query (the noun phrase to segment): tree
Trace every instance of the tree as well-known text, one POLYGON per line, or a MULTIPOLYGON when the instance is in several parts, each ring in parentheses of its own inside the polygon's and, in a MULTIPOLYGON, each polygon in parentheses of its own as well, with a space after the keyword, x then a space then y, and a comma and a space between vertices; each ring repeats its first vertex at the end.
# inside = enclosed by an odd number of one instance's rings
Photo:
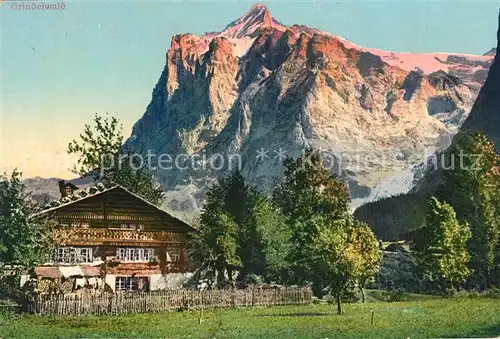
POLYGON ((364 289, 368 281, 377 273, 382 256, 379 247, 379 243, 371 229, 367 224, 356 220, 352 220, 350 225, 347 230, 348 234, 347 255, 351 260, 353 267, 352 269, 355 282, 361 293, 363 304, 365 301, 365 296, 364 289))
POLYGON ((468 267, 470 259, 470 255, 467 248, 467 243, 471 236, 471 232, 466 224, 461 224, 458 220, 454 210, 449 204, 439 202, 436 198, 432 198, 430 203, 429 212, 426 217, 424 226, 418 230, 414 242, 414 253, 418 266, 422 271, 425 274, 438 284, 439 289, 444 292, 449 288, 455 288, 461 283, 465 281, 471 272, 468 267))
POLYGON ((121 154, 123 141, 122 125, 115 116, 108 116, 102 117, 95 113, 94 122, 94 126, 85 123, 84 131, 80 136, 80 142, 74 140, 68 144, 67 154, 74 154, 78 155, 77 163, 72 170, 74 173, 83 177, 103 167, 107 167, 114 166, 114 155, 121 154))
POLYGON ((459 135, 454 144, 445 155, 446 167, 443 173, 443 181, 436 193, 438 199, 451 205, 455 211, 459 221, 469 225, 471 232, 471 238, 468 244, 469 250, 472 255, 470 265, 472 273, 470 283, 475 287, 485 289, 495 285, 500 286, 500 269, 496 263, 500 261, 498 249, 500 245, 500 206, 499 202, 500 182, 500 174, 498 170, 500 166, 500 156, 496 153, 494 145, 482 133, 476 133, 459 135))
POLYGON ((6 173, 0 176, 0 260, 0 265, 7 264, 22 269, 32 268, 37 264, 47 261, 52 250, 51 229, 51 223, 43 218, 35 219, 31 217, 36 210, 36 206, 31 201, 24 185, 21 180, 21 173, 14 169, 9 178, 6 173))
POLYGON ((338 314, 342 314, 342 299, 346 292, 356 287, 362 289, 367 280, 376 273, 381 258, 376 238, 366 224, 356 222, 349 218, 332 221, 321 221, 317 222, 318 234, 313 240, 310 246, 308 259, 315 271, 316 277, 323 280, 323 284, 336 299, 338 314))
POLYGON ((322 277, 318 275, 316 269, 309 259, 310 253, 310 245, 318 235, 320 226, 327 220, 334 222, 344 220, 348 215, 348 206, 350 199, 347 187, 328 172, 324 166, 320 154, 313 150, 307 149, 303 156, 296 159, 286 159, 284 163, 285 169, 284 180, 276 189, 273 194, 273 201, 285 218, 287 224, 291 231, 292 246, 288 260, 293 274, 291 278, 294 283, 303 283, 312 282, 315 294, 321 296, 324 290, 322 277))
POLYGON ((335 297, 337 304, 337 308, 338 314, 342 314, 342 299, 343 293, 354 286, 354 277, 351 273, 350 266, 345 249, 348 237, 343 225, 344 221, 342 220, 330 225, 326 223, 321 225, 317 236, 313 240, 311 251, 313 263, 317 271, 316 276, 320 277, 325 281, 325 285, 330 289, 331 294, 335 297))
MULTIPOLYGON (((233 226, 225 229, 227 238, 231 237, 231 243, 236 244, 235 254, 230 256, 238 259, 231 264, 236 268, 234 263, 238 262, 238 280, 243 281, 250 275, 261 275, 267 280, 283 280, 286 263, 285 258, 289 242, 289 234, 282 218, 265 196, 246 183, 240 172, 236 170, 226 178, 222 178, 208 190, 203 213, 200 219, 200 233, 211 232, 214 227, 221 231, 220 225, 213 222, 213 215, 224 215, 224 219, 233 226)), ((202 242, 195 240, 192 244, 192 249, 198 254, 199 263, 205 266, 215 266, 209 263, 215 252, 220 251, 219 245, 213 242, 202 242)))
POLYGON ((218 181, 218 183, 210 187, 206 195, 205 203, 200 220, 198 232, 193 238, 190 248, 191 255, 195 261, 205 273, 208 280, 212 282, 216 277, 218 283, 222 285, 226 273, 232 283, 233 270, 241 265, 241 259, 237 253, 237 241, 238 227, 232 216, 227 213, 226 202, 227 180, 224 178, 218 181))
MULTIPOLYGON (((219 284, 223 284, 227 273, 228 279, 232 284, 233 270, 241 265, 241 260, 237 254, 237 241, 236 237, 237 231, 237 226, 232 218, 219 209, 205 209, 200 219, 200 226, 198 231, 193 237, 190 248, 191 255, 194 260, 206 274, 211 285, 216 279, 219 284)), ((217 192, 214 190, 209 193, 208 199, 212 201, 217 198, 217 192)))
POLYGON ((289 220, 304 221, 313 216, 323 216, 327 218, 340 219, 348 215, 348 211, 350 200, 349 192, 345 184, 330 174, 323 164, 323 160, 319 152, 312 149, 307 149, 302 156, 296 159, 289 158, 285 159, 284 164, 285 169, 283 182, 276 188, 273 194, 274 201, 284 214, 289 220))
POLYGON ((93 175, 95 181, 99 181, 105 184, 118 184, 141 196, 152 203, 158 205, 162 202, 164 195, 163 189, 154 179, 146 162, 142 161, 142 155, 127 153, 122 146, 123 142, 122 126, 118 119, 114 116, 109 117, 108 115, 102 117, 96 114, 94 118, 94 126, 86 124, 78 142, 76 139, 69 143, 67 150, 68 154, 74 154, 78 157, 76 166, 71 170, 76 174, 82 176, 93 175))
POLYGON ((262 239, 254 215, 254 209, 259 200, 263 198, 254 187, 252 187, 246 183, 239 170, 235 169, 227 178, 220 179, 220 187, 222 195, 223 206, 221 206, 221 210, 228 214, 234 221, 237 227, 237 253, 239 258, 241 258, 241 265, 238 277, 239 280, 244 280, 250 274, 262 275, 264 264, 262 239))
POLYGON ((263 275, 266 280, 270 282, 286 283, 289 279, 289 264, 287 260, 290 252, 291 244, 291 233, 283 217, 266 197, 261 196, 255 203, 252 210, 250 223, 256 229, 255 240, 256 245, 254 255, 256 259, 253 272, 263 275))

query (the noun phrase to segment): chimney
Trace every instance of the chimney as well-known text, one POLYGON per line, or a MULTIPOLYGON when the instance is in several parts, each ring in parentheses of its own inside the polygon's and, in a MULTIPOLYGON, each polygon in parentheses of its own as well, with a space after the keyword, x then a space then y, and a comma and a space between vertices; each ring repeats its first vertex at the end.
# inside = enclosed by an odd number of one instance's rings
POLYGON ((68 196, 67 195, 66 193, 65 180, 60 180, 58 184, 59 184, 59 189, 61 196, 61 198, 68 196))

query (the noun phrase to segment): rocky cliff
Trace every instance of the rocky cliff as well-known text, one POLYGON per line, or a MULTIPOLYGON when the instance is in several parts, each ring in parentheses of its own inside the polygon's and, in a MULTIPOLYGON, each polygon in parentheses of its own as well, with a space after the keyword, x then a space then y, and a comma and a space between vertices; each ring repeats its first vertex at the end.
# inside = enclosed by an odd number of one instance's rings
MULTIPOLYGON (((421 162, 434 151, 448 146, 451 139, 466 118, 490 67, 493 57, 444 54, 416 54, 388 52, 360 47, 340 37, 300 25, 286 26, 275 20, 264 5, 254 5, 250 10, 223 30, 202 35, 182 34, 174 36, 166 56, 166 63, 145 113, 135 125, 131 136, 124 145, 132 151, 154 154, 150 162, 167 192, 166 208, 175 211, 191 212, 200 208, 207 184, 240 162, 246 179, 265 190, 272 188, 281 177, 283 156, 299 156, 306 146, 322 149, 331 169, 349 184, 352 196, 358 202, 377 198, 378 187, 405 170, 411 176, 410 167, 421 162)), ((397 181, 391 193, 399 193, 411 187, 397 187, 397 181)))
POLYGON ((499 29, 497 35, 498 45, 495 51, 496 54, 495 59, 489 71, 487 79, 482 88, 469 116, 463 125, 462 129, 465 131, 472 130, 479 130, 483 132, 495 143, 497 150, 500 150, 500 56, 499 52, 500 42, 500 16, 499 18, 499 29))
MULTIPOLYGON (((377 235, 383 239, 397 239, 403 234, 421 226, 425 216, 427 203, 430 196, 434 195, 438 186, 442 181, 443 170, 439 169, 435 170, 434 159, 440 159, 445 149, 434 157, 429 159, 428 166, 424 163, 414 168, 421 168, 422 177, 416 180, 410 194, 405 194, 366 204, 355 211, 354 216, 359 220, 369 223, 377 235)), ((494 61, 490 69, 486 80, 466 120, 460 129, 459 133, 479 130, 486 134, 496 145, 497 150, 500 150, 500 58, 497 47, 494 61)), ((498 43, 500 47, 500 15, 499 17, 499 29, 497 35, 498 43)), ((438 162, 438 166, 442 163, 438 162)))

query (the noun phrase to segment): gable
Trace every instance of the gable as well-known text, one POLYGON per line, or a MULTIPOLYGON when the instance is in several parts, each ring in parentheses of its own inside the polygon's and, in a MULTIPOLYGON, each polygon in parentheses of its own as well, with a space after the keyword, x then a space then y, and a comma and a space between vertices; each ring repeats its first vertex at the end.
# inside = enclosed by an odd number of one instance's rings
POLYGON ((116 186, 74 200, 68 199, 67 203, 50 208, 37 214, 36 216, 44 214, 60 221, 69 222, 72 220, 87 221, 94 227, 100 227, 119 228, 122 223, 139 223, 147 225, 147 229, 154 230, 185 232, 190 232, 195 231, 195 229, 161 209, 132 193, 120 186, 116 186))

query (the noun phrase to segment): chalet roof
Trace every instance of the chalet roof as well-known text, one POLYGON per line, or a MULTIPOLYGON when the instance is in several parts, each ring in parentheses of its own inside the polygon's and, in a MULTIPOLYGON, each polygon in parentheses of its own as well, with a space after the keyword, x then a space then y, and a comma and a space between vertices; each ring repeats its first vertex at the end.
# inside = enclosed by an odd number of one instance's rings
POLYGON ((69 187, 73 190, 77 190, 81 189, 72 183, 68 182, 67 182, 65 183, 64 184, 65 187, 69 187))
POLYGON ((69 196, 63 197, 61 199, 50 202, 37 212, 31 215, 31 217, 36 218, 59 209, 73 204, 117 189, 120 189, 124 191, 128 194, 141 201, 165 215, 175 220, 184 225, 193 231, 196 231, 196 229, 179 219, 171 215, 171 214, 143 198, 120 185, 105 186, 104 184, 100 183, 86 189, 82 189, 69 196))

